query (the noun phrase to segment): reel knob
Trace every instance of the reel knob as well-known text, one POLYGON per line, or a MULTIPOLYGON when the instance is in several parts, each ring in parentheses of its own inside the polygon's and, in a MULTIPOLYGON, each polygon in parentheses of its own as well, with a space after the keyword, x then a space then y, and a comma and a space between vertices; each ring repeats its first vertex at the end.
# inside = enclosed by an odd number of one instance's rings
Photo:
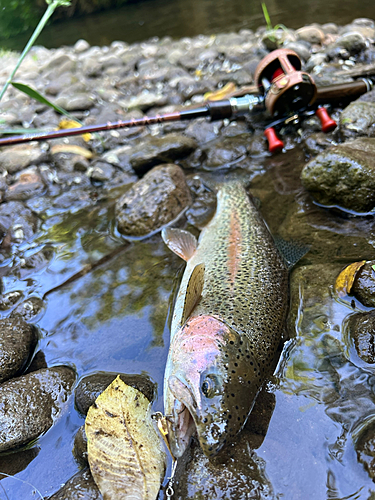
POLYGON ((321 106, 316 110, 316 114, 321 122, 322 130, 325 134, 333 130, 337 127, 337 125, 336 121, 331 118, 328 113, 326 109, 322 106, 321 106))
POLYGON ((282 150, 284 146, 284 143, 277 137, 275 129, 272 127, 267 127, 269 128, 265 129, 264 134, 266 137, 268 141, 269 147, 269 151, 272 153, 277 152, 282 150))
POLYGON ((266 56, 257 66, 254 77, 256 84, 261 92, 265 97, 265 106, 272 116, 277 115, 289 114, 297 112, 313 103, 316 98, 317 90, 314 80, 308 73, 301 71, 302 64, 300 58, 293 50, 287 49, 277 49, 266 56))

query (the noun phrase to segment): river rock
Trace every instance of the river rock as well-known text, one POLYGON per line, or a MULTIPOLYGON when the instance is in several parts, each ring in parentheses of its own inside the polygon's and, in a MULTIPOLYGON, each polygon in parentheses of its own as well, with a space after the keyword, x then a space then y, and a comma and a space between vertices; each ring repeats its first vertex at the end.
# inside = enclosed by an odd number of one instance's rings
POLYGON ((17 374, 23 368, 30 356, 32 351, 36 345, 37 337, 35 329, 29 325, 21 318, 6 318, 0 319, 0 383, 4 382, 17 374))
POLYGON ((242 136, 224 138, 223 140, 213 143, 211 147, 206 152, 207 158, 205 162, 205 167, 210 170, 213 170, 217 168, 232 164, 246 156, 249 139, 247 133, 242 136))
POLYGON ((139 237, 145 236, 159 229, 163 226, 174 220, 191 202, 191 197, 183 171, 179 166, 172 164, 166 164, 154 168, 128 190, 116 203, 116 215, 118 230, 124 235, 139 237))
POLYGON ((321 153, 304 167, 301 176, 302 184, 311 194, 318 203, 328 206, 332 205, 356 212, 367 212, 375 208, 375 167, 373 160, 375 153, 375 139, 367 138, 361 138, 332 147, 321 153))
POLYGON ((160 163, 167 163, 172 162, 177 159, 182 158, 186 156, 196 149, 197 145, 193 139, 182 134, 173 133, 162 137, 151 137, 146 139, 140 144, 131 149, 130 164, 137 173, 143 173, 151 167, 160 163))
MULTIPOLYGON (((344 138, 352 138, 358 136, 371 136, 375 135, 375 102, 365 102, 362 100, 354 102, 347 106, 340 116, 340 120, 339 124, 341 133, 344 138)), ((366 101, 371 96, 366 96, 366 101)))
POLYGON ((367 45, 365 37, 358 31, 350 31, 345 33, 338 37, 336 41, 332 44, 331 48, 342 48, 347 50, 351 54, 357 54, 366 48, 367 45))
POLYGON ((7 189, 5 198, 9 201, 23 201, 33 197, 40 196, 43 192, 45 190, 45 186, 38 172, 36 167, 31 167, 22 171, 16 178, 16 182, 7 189))
POLYGON ((76 474, 66 482, 64 486, 57 492, 51 496, 48 500, 78 500, 76 499, 85 500, 104 500, 91 474, 90 470, 87 468, 76 474))
MULTIPOLYGON (((354 344, 355 349, 359 358, 367 364, 374 366, 375 362, 375 310, 368 312, 362 312, 350 315, 345 328, 349 342, 354 344)), ((354 360, 354 364, 356 364, 354 360)))
POLYGON ((365 469, 373 480, 375 479, 375 419, 369 419, 362 427, 358 433, 355 439, 355 448, 357 455, 358 461, 363 464, 365 469))
POLYGON ((95 102, 94 98, 86 92, 84 93, 79 93, 69 96, 61 96, 57 98, 55 104, 63 108, 68 111, 84 111, 88 110, 94 106, 95 102))
POLYGON ((0 172, 7 172, 13 174, 22 170, 31 165, 36 165, 49 160, 49 155, 35 143, 24 144, 3 148, 0 152, 0 172))
MULTIPOLYGON (((95 401, 100 394, 114 381, 118 374, 117 373, 99 372, 85 377, 79 381, 79 383, 75 390, 75 405, 79 412, 86 415, 89 408, 95 401)), ((135 374, 120 374, 122 381, 127 384, 139 390, 151 401, 153 401, 156 389, 155 385, 148 376, 135 374)))
POLYGON ((87 454, 87 437, 85 431, 85 425, 82 425, 77 431, 74 438, 73 453, 74 457, 79 463, 83 465, 87 465, 88 461, 87 454))
POLYGON ((4 237, 2 245, 3 249, 9 249, 12 242, 13 243, 18 243, 31 238, 38 228, 38 220, 34 214, 20 202, 14 201, 9 201, 11 202, 0 204, 0 232, 4 237))
POLYGON ((36 322, 41 319, 45 312, 46 307, 46 303, 39 297, 31 296, 21 303, 15 307, 10 316, 13 317, 21 317, 27 322, 36 322))
POLYGON ((0 452, 19 447, 25 445, 47 431, 52 425, 61 412, 74 383, 75 379, 75 372, 70 368, 62 366, 43 369, 3 383, 0 387, 0 452))
POLYGON ((5 311, 10 309, 18 302, 24 297, 23 293, 24 292, 15 290, 15 291, 10 292, 0 295, 0 311, 5 311))
POLYGON ((375 271, 373 266, 375 265, 375 261, 373 260, 365 263, 357 273, 354 280, 351 292, 362 304, 368 307, 375 307, 375 271))
POLYGON ((324 40, 325 36, 324 31, 316 26, 306 26, 299 29, 295 32, 297 39, 302 40, 308 42, 312 44, 321 44, 324 40))

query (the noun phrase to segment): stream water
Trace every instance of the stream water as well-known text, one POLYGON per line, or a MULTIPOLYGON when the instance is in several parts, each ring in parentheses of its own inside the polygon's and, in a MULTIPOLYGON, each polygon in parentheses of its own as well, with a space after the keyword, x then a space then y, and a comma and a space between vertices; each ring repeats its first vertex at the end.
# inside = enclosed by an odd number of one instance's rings
MULTIPOLYGON (((299 147, 280 155, 258 159, 264 168, 252 178, 252 192, 260 201, 260 209, 272 232, 310 244, 310 251, 297 266, 292 275, 290 326, 292 340, 269 389, 275 396, 276 402, 273 412, 265 417, 269 432, 251 456, 263 465, 265 482, 271 485, 274 496, 264 496, 262 483, 257 498, 314 499, 370 499, 375 495, 375 486, 357 459, 353 444, 355 431, 375 413, 374 378, 371 371, 357 367, 343 339, 343 321, 353 310, 353 303, 338 301, 333 294, 334 279, 345 264, 356 260, 373 257, 374 228, 372 219, 348 218, 315 206, 301 190, 299 175, 304 162, 304 153, 299 147)), ((73 366, 81 377, 97 371, 147 373, 158 385, 158 395, 153 409, 162 410, 162 381, 169 340, 168 315, 171 293, 181 274, 182 262, 166 248, 158 234, 147 240, 127 243, 117 234, 113 224, 113 202, 101 202, 93 209, 72 208, 68 213, 47 212, 40 232, 29 245, 1 266, 12 264, 17 271, 2 279, 4 292, 20 290, 27 296, 45 298, 45 307, 36 319, 40 334, 38 349, 43 351, 48 365, 64 364, 73 366), (117 248, 123 249, 114 258, 69 284, 58 287, 85 266, 113 252, 117 248), (29 270, 24 263, 26 258, 34 255, 37 266, 29 270)), ((72 454, 74 434, 84 421, 75 409, 72 397, 70 405, 54 427, 26 450, 0 457, 0 470, 17 477, 3 478, 0 484, 0 500, 28 500, 39 498, 36 488, 46 497, 80 469, 72 454)), ((229 498, 224 488, 217 487, 217 498, 229 498)), ((203 469, 194 480, 199 483, 205 478, 203 469)), ((356 309, 366 309, 356 302, 356 309)))
MULTIPOLYGON (((91 45, 108 45, 115 40, 121 40, 131 43, 154 37, 170 36, 174 38, 191 37, 201 34, 212 34, 235 31, 245 28, 254 30, 265 23, 260 2, 252 2, 248 0, 158 0, 142 0, 141 2, 131 3, 121 8, 61 22, 45 28, 38 39, 38 44, 51 48, 67 45, 72 45, 80 38, 86 39, 91 45)), ((322 23, 333 22, 339 25, 344 25, 359 17, 375 18, 375 6, 373 0, 363 0, 359 3, 354 0, 332 0, 328 2, 321 0, 301 0, 296 9, 294 0, 267 0, 266 4, 274 26, 280 23, 295 29, 312 22, 322 23)), ((32 31, 8 40, 0 40, 0 47, 22 51, 32 31)))

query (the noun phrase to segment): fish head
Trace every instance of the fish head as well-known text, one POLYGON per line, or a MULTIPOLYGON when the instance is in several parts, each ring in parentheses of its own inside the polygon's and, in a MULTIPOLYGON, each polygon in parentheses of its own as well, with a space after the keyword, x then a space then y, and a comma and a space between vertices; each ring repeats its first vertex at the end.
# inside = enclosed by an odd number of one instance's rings
POLYGON ((251 343, 246 336, 235 331, 218 318, 204 315, 190 318, 175 335, 171 343, 166 370, 164 391, 165 411, 169 420, 170 449, 175 457, 181 457, 189 444, 190 438, 196 430, 201 448, 208 458, 215 456, 225 444, 231 441, 244 426, 263 382, 260 369, 253 356, 251 343))

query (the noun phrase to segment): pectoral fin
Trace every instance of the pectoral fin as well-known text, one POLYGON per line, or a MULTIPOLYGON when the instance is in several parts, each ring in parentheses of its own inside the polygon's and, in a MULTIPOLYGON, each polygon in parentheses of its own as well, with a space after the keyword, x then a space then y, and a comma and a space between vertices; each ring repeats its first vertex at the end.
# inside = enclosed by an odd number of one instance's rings
POLYGON ((187 262, 190 259, 194 253, 197 247, 197 240, 194 235, 187 231, 180 229, 167 227, 162 230, 161 234, 164 242, 168 247, 172 251, 187 262))
POLYGON ((183 312, 181 322, 181 324, 184 324, 191 314, 198 302, 202 294, 204 282, 204 274, 205 268, 203 263, 202 263, 195 266, 190 277, 186 291, 183 312))

